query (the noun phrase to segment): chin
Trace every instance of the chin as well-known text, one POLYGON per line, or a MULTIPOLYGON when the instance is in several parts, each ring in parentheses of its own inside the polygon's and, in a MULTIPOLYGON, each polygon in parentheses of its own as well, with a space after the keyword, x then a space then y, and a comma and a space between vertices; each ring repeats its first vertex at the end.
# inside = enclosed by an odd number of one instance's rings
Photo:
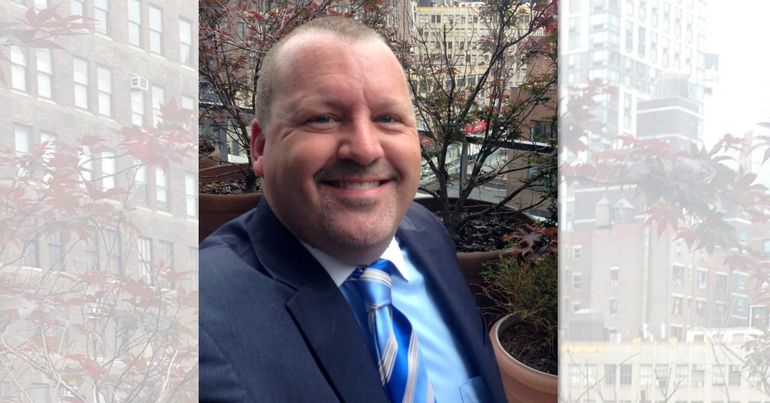
POLYGON ((369 214, 364 217, 349 218, 343 217, 336 217, 330 220, 323 220, 322 225, 325 233, 336 243, 350 248, 359 249, 365 249, 387 245, 395 234, 397 228, 397 224, 395 224, 391 214, 374 215, 369 214))

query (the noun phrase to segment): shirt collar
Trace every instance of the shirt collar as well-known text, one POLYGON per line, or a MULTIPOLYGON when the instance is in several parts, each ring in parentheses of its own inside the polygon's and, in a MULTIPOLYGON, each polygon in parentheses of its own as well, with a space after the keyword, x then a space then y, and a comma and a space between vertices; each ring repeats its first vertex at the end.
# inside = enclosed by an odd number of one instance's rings
MULTIPOLYGON (((354 270, 356 266, 346 265, 335 258, 318 249, 313 247, 303 241, 299 241, 322 266, 327 272, 337 286, 341 286, 354 270)), ((394 236, 386 249, 381 256, 382 259, 386 259, 393 263, 398 273, 408 282, 409 278, 405 260, 397 240, 394 236)))

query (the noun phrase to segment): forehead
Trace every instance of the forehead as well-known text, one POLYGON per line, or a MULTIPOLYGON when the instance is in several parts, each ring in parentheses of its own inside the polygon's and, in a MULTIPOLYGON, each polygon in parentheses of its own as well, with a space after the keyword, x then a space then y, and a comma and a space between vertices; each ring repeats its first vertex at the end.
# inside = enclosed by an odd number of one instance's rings
POLYGON ((323 67, 333 69, 348 70, 363 66, 366 71, 374 68, 403 76, 403 72, 399 63, 388 46, 377 37, 349 38, 341 38, 335 34, 323 32, 306 32, 291 38, 282 48, 277 56, 277 67, 283 79, 290 80, 297 78, 298 74, 307 73, 311 75, 323 67), (372 63, 372 59, 376 59, 378 64, 372 63))
POLYGON ((412 113, 412 106, 406 79, 400 64, 387 44, 377 39, 368 38, 357 40, 340 39, 329 34, 314 36, 302 35, 292 38, 278 56, 276 65, 277 69, 275 88, 276 97, 270 113, 275 117, 291 117, 303 115, 304 111, 316 109, 321 107, 346 108, 363 105, 375 109, 389 109, 401 111, 408 118, 412 113))

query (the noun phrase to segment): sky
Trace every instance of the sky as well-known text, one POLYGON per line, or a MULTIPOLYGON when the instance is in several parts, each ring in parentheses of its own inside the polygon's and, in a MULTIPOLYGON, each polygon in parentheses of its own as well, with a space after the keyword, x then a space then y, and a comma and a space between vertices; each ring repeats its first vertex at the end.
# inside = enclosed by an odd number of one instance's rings
POLYGON ((711 97, 706 101, 704 121, 704 139, 707 145, 713 145, 722 134, 742 135, 760 120, 770 120, 770 43, 770 22, 767 17, 770 13, 770 1, 762 0, 739 0, 727 2, 716 0, 709 0, 707 20, 706 46, 704 50, 719 54, 719 79, 711 97))

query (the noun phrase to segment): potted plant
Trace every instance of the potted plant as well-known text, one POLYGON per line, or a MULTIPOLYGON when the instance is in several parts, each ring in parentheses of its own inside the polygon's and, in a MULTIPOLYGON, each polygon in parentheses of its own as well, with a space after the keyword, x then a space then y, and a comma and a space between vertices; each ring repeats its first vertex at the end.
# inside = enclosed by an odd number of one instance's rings
POLYGON ((486 265, 483 275, 485 281, 482 287, 483 294, 492 304, 484 310, 486 314, 497 319, 490 331, 490 335, 508 400, 512 402, 557 402, 558 338, 558 286, 555 229, 538 226, 523 226, 510 238, 514 241, 513 251, 486 265))
POLYGON ((259 179, 255 184, 256 189, 249 191, 245 187, 247 172, 252 172, 250 167, 244 164, 225 164, 199 170, 199 242, 223 224, 256 207, 261 196, 259 179))

